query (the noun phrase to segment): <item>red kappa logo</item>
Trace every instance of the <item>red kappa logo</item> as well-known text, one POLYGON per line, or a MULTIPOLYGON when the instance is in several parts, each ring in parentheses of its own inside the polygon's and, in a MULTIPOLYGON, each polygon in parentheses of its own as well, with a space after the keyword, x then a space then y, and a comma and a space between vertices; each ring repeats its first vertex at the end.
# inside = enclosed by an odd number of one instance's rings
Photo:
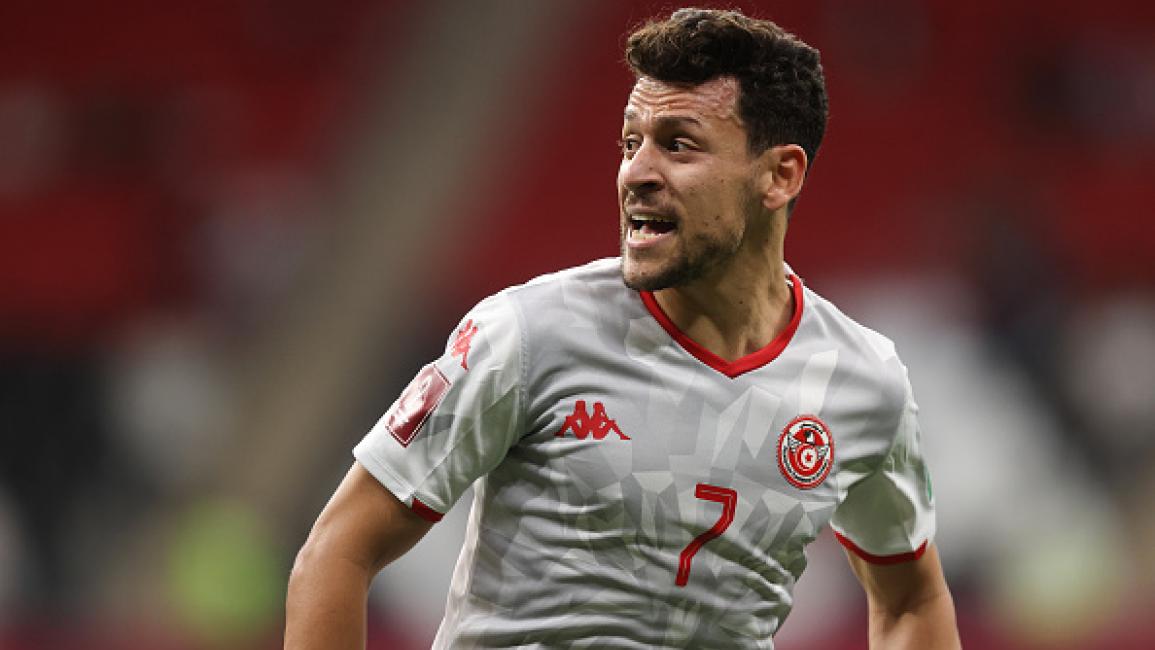
POLYGON ((618 426, 615 420, 609 418, 602 403, 595 401, 592 415, 587 412, 585 400, 577 400, 573 413, 566 417, 562 427, 556 432, 555 436, 564 437, 567 430, 571 430, 577 438, 583 440, 592 435, 595 440, 602 440, 610 433, 615 433, 623 440, 630 440, 629 436, 625 435, 618 426))
POLYGON ((468 370, 467 361, 467 355, 470 349, 471 341, 473 337, 478 331, 478 327, 471 319, 466 321, 458 331, 451 347, 451 356, 461 356, 461 364, 462 368, 468 370))
POLYGON ((448 390, 450 383, 445 377, 433 364, 429 364, 420 371, 384 416, 385 424, 396 440, 404 447, 408 446, 431 413, 438 405, 448 390))
POLYGON ((791 484, 802 489, 811 489, 822 483, 829 474, 833 462, 834 452, 834 443, 828 428, 818 417, 811 415, 803 415, 792 420, 784 429, 778 440, 777 460, 780 471, 791 484))

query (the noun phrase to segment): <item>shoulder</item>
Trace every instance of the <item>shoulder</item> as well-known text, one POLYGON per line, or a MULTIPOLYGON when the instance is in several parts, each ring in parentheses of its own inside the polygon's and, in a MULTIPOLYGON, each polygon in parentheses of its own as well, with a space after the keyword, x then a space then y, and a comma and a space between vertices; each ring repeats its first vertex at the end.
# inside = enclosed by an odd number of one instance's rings
POLYGON ((833 303, 809 287, 804 286, 805 297, 810 313, 830 335, 846 345, 853 347, 879 363, 887 363, 898 358, 896 347, 891 339, 860 323, 845 313, 833 303))
MULTIPOLYGON (((480 311, 499 312, 506 312, 508 317, 510 309, 524 310, 528 307, 553 302, 573 302, 575 290, 580 287, 586 292, 595 291, 604 294, 610 294, 614 285, 613 279, 618 278, 618 263, 616 258, 607 258, 593 261, 586 264, 557 271, 535 277, 523 283, 510 286, 481 300, 470 312, 472 314, 480 311)), ((619 278, 617 285, 624 288, 619 278)))
POLYGON ((603 258, 581 265, 538 276, 522 284, 512 286, 497 294, 503 294, 520 301, 531 301, 552 298, 557 299, 574 298, 572 291, 576 288, 580 287, 593 292, 608 295, 625 290, 620 274, 620 263, 618 258, 603 258), (571 291, 569 295, 559 293, 559 291, 571 291))
POLYGON ((895 343, 888 337, 860 323, 845 313, 833 303, 810 288, 804 286, 808 329, 835 345, 840 357, 840 365, 846 368, 856 369, 855 374, 865 381, 875 382, 895 408, 901 408, 909 392, 909 385, 906 368, 899 357, 895 343))
POLYGON ((614 316, 641 304, 635 292, 627 288, 621 280, 619 258, 606 258, 536 277, 524 283, 508 287, 482 300, 462 319, 463 323, 481 316, 508 329, 516 329, 521 336, 555 338, 563 332, 592 327, 600 328, 615 320, 614 316))
POLYGON ((637 302, 636 293, 626 287, 621 279, 619 259, 615 258, 604 258, 582 265, 539 276, 519 285, 512 286, 496 294, 495 298, 500 297, 509 300, 523 316, 528 324, 536 330, 538 325, 567 325, 571 326, 597 318, 599 314, 612 313, 632 301, 637 302))

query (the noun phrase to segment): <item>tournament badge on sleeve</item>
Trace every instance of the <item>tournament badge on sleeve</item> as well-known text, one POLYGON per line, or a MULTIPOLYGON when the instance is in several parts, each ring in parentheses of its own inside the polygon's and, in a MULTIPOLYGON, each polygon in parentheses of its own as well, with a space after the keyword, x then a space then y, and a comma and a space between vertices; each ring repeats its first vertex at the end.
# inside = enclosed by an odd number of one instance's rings
POLYGON ((801 489, 811 489, 821 484, 828 475, 833 462, 834 450, 833 439, 825 423, 814 415, 804 415, 796 418, 787 425, 779 437, 777 459, 779 468, 786 479, 793 485, 801 489))
POLYGON ((434 364, 428 364, 417 375, 385 415, 386 426, 396 440, 404 447, 408 446, 431 413, 437 406, 449 388, 449 382, 434 364))

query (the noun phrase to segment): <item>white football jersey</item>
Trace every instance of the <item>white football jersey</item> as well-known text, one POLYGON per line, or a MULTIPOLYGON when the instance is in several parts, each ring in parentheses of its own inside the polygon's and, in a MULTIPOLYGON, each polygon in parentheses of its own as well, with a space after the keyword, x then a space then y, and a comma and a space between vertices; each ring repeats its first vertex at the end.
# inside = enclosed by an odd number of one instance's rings
POLYGON ((806 565, 805 548, 828 523, 845 546, 872 562, 896 562, 919 557, 934 533, 933 501, 907 375, 890 341, 850 319, 790 275, 795 314, 785 331, 761 351, 730 363, 720 359, 681 333, 650 294, 625 288, 616 259, 606 259, 536 279, 485 299, 454 329, 444 355, 424 368, 353 453, 386 488, 421 515, 436 522, 478 478, 466 541, 459 558, 435 647, 773 648, 772 636, 792 607, 792 588, 806 565))

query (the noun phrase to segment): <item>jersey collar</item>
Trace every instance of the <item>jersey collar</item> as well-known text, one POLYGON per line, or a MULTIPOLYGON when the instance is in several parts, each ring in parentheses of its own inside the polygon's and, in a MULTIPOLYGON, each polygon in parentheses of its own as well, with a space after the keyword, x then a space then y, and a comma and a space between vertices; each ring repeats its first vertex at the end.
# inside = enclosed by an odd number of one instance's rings
POLYGON ((790 322, 769 344, 757 351, 732 361, 726 361, 699 344, 679 329, 663 310, 652 293, 648 291, 639 292, 646 308, 668 334, 684 349, 704 364, 729 377, 733 378, 766 365, 778 357, 791 340, 799 326, 803 309, 803 294, 802 283, 798 276, 792 273, 788 277, 791 284, 794 310, 790 322))

